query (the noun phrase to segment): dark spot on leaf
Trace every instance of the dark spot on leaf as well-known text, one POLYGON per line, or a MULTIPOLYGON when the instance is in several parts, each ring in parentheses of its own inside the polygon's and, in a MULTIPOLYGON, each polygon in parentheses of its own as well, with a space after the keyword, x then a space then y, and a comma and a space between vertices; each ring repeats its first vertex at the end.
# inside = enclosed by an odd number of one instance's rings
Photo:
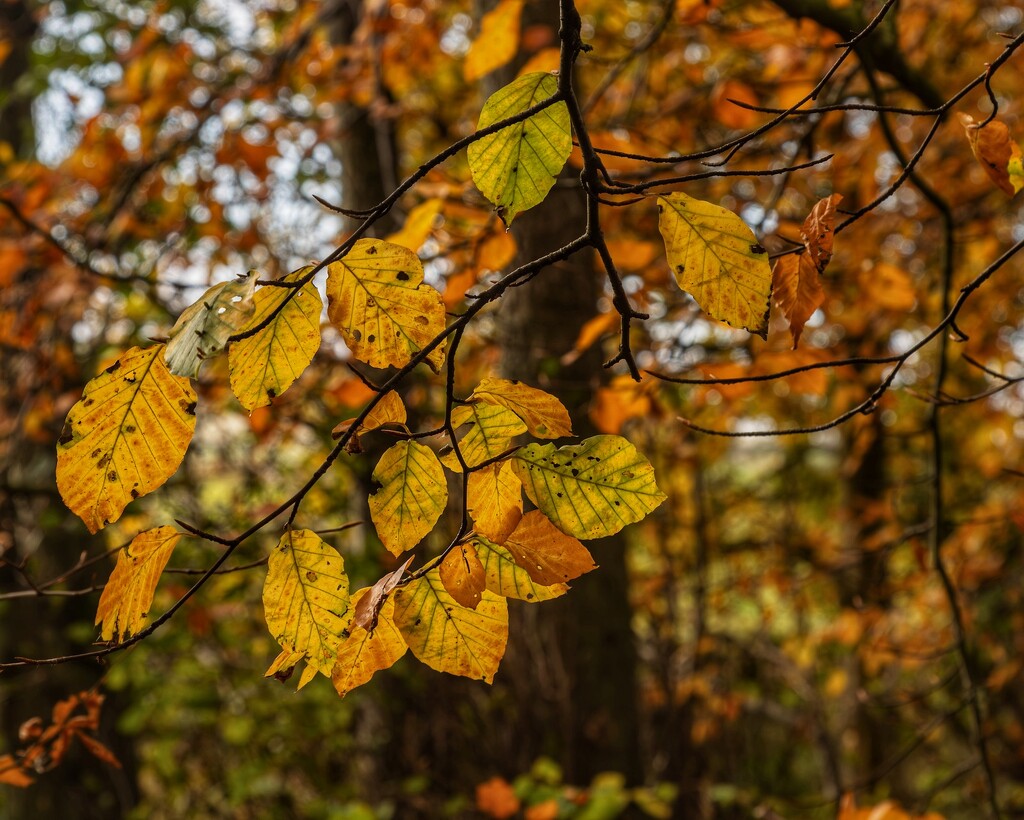
POLYGON ((133 488, 132 488, 130 492, 132 498, 135 499, 139 498, 140 494, 137 489, 133 488))
POLYGON ((411 278, 408 272, 402 271, 397 271, 396 278, 400 281, 407 281, 411 278))
POLYGON ((181 405, 183 410, 186 414, 194 416, 196 409, 197 405, 196 401, 186 402, 183 399, 181 405))
POLYGON ((526 600, 530 600, 534 597, 533 593, 527 593, 526 598, 528 599, 526 600))
POLYGON ((318 577, 317 573, 311 570, 307 570, 305 574, 308 581, 312 582, 311 583, 316 581, 318 577))
POLYGON ((417 626, 421 624, 421 619, 418 618, 415 622, 414 626, 417 626))
POLYGON ((94 404, 94 399, 90 398, 83 401, 83 406, 88 407, 94 404))
POLYGON ((64 445, 71 441, 73 437, 71 425, 70 423, 66 422, 64 426, 61 434, 58 440, 58 444, 64 445))
POLYGON ((108 472, 107 477, 108 481, 113 482, 117 480, 117 475, 116 471, 112 470, 108 472))
POLYGON ((573 468, 571 471, 574 477, 578 476, 579 472, 580 472, 579 469, 573 468))
POLYGON ((685 270, 685 266, 684 264, 680 264, 676 266, 676 273, 680 275, 684 274, 685 270))
POLYGON ((274 399, 276 396, 276 390, 272 387, 268 387, 266 392, 269 399, 274 399))
POLYGON ((375 246, 372 246, 368 248, 367 253, 369 255, 374 255, 378 252, 375 246))
POLYGON ((761 254, 766 253, 765 248, 759 244, 755 243, 755 244, 750 245, 750 252, 753 254, 761 254))
POLYGON ((361 341, 362 337, 362 332, 358 329, 354 329, 353 332, 353 336, 356 341, 361 341))
POLYGON ((131 384, 135 383, 137 379, 134 375, 130 374, 124 377, 124 381, 127 383, 131 384))
POLYGON ((560 492, 558 492, 557 495, 558 498, 562 498, 563 496, 564 495, 560 492))
POLYGON ((133 433, 137 430, 136 429, 134 425, 126 425, 124 428, 124 432, 129 434, 133 433))
POLYGON ((113 373, 121 367, 121 361, 116 361, 111 365, 107 368, 103 371, 111 375, 113 373))
POLYGON ((367 338, 368 343, 374 343, 376 339, 374 334, 370 334, 367 338))

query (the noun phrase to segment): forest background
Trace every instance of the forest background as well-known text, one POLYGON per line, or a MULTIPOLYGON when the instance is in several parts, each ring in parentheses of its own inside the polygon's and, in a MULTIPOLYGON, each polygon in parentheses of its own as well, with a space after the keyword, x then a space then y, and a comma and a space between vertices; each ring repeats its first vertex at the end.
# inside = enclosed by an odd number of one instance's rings
MULTIPOLYGON (((1024 623, 1021 528, 1024 352, 1020 134, 1024 6, 1003 2, 799 0, 498 0, 283 0, 144 3, 0 0, 0 816, 9 817, 806 817, 1012 817, 1024 812, 1024 623), (648 460, 667 501, 615 536, 586 543, 599 566, 539 603, 509 600, 508 647, 492 684, 436 673, 407 656, 343 698, 322 674, 296 694, 278 645, 264 620, 263 588, 283 518, 233 542, 303 486, 298 522, 343 556, 354 593, 403 567, 367 506, 375 465, 403 434, 396 426, 344 432, 397 372, 406 432, 446 428, 485 378, 517 379, 560 400, 578 437, 623 436, 648 460), (134 501, 97 535, 66 508, 55 479, 58 449, 85 387, 135 346, 150 349, 209 288, 253 269, 264 283, 329 258, 357 233, 415 250, 455 333, 443 369, 364 367, 348 328, 324 313, 316 357, 259 407, 239 404, 230 356, 209 359, 193 383, 199 406, 189 455, 159 491, 134 501), (473 169, 471 142, 486 99, 520 78, 556 70, 577 145, 544 201, 518 215, 496 207, 473 169), (774 267, 770 320, 719 322, 736 316, 678 270, 679 239, 658 214, 681 194, 726 210, 747 225, 751 271, 774 267), (118 555, 140 533, 173 524, 183 531, 152 598, 152 618, 112 634, 96 610, 118 555)), ((413 555, 412 573, 465 535, 460 470, 448 471, 449 504, 413 555)), ((335 299, 319 272, 312 287, 335 299)))

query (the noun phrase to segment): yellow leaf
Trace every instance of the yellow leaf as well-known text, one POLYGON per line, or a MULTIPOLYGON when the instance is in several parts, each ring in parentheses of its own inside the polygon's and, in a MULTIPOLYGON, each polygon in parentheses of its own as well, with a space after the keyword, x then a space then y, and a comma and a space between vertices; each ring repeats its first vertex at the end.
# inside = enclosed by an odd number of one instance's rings
MULTIPOLYGON (((357 432, 358 436, 388 424, 405 425, 407 418, 407 411, 399 395, 394 391, 388 391, 367 415, 357 432)), ((337 439, 346 432, 353 422, 354 418, 339 423, 332 432, 332 437, 337 439)))
POLYGON ((544 585, 535 582, 527 571, 517 563, 509 550, 482 537, 478 537, 473 540, 478 556, 484 568, 486 589, 503 597, 512 598, 534 603, 550 600, 565 594, 569 587, 563 583, 544 585))
POLYGON ((680 287, 691 294, 703 310, 713 318, 765 337, 767 333, 772 277, 767 254, 750 229, 737 215, 720 206, 694 199, 682 193, 673 193, 659 198, 659 229, 665 241, 668 263, 680 287))
POLYGON ((447 485, 442 467, 431 448, 413 441, 400 441, 385 452, 373 472, 372 479, 382 486, 368 501, 372 520, 384 546, 396 556, 414 547, 434 526, 447 502, 447 485))
POLYGON ((438 198, 431 198, 413 208, 407 217, 401 229, 385 238, 387 242, 405 247, 414 251, 418 251, 429 237, 438 215, 441 211, 445 200, 438 198))
POLYGON ((422 577, 395 591, 395 621, 410 650, 419 660, 435 670, 478 679, 491 683, 505 650, 508 636, 508 614, 506 600, 487 591, 482 592, 480 603, 475 610, 460 606, 445 589, 435 568, 422 577))
POLYGON ((821 284, 821 277, 808 251, 795 255, 787 255, 778 259, 773 269, 773 293, 776 303, 788 320, 793 340, 793 348, 796 349, 805 324, 811 316, 825 302, 825 293, 821 284))
MULTIPOLYGON (((327 292, 329 301, 328 314, 356 358, 374 367, 404 366, 445 328, 445 312, 440 293, 424 283, 422 263, 412 251, 402 246, 374 239, 360 239, 343 259, 328 266, 327 292)), ((437 373, 444 359, 443 345, 439 345, 427 356, 427 363, 437 373)))
MULTIPOLYGON (((572 146, 568 107, 562 102, 558 102, 524 121, 507 127, 471 144, 468 149, 469 164, 473 180, 479 190, 494 205, 499 216, 506 225, 510 225, 517 215, 543 201, 569 156, 572 146)), ((522 112, 554 95, 557 90, 557 78, 551 74, 539 72, 522 76, 490 96, 482 110, 478 125, 479 130, 522 112)))
POLYGON ((481 600, 481 594, 486 587, 484 570, 476 551, 471 545, 461 544, 452 548, 439 565, 439 576, 445 589, 460 605, 475 609, 481 600))
POLYGON ((530 433, 536 437, 552 439, 572 435, 571 423, 567 410, 557 398, 541 390, 523 384, 517 381, 489 378, 484 378, 474 391, 471 397, 490 404, 502 406, 513 412, 524 421, 530 433))
MULTIPOLYGON (((344 696, 353 689, 369 681, 376 672, 390 667, 404 655, 407 649, 406 643, 394 623, 394 601, 387 599, 379 611, 372 631, 353 624, 349 636, 342 641, 331 675, 333 683, 340 696, 344 696)), ((369 587, 355 592, 353 602, 356 607, 372 591, 369 587)))
POLYGON ((981 128, 970 115, 960 114, 961 123, 964 127, 973 153, 991 180, 1011 198, 1024 184, 1024 173, 1021 166, 1021 149, 1011 138, 1007 125, 996 118, 981 128))
POLYGON ((561 532, 540 510, 533 510, 525 514, 519 524, 503 545, 512 556, 518 565, 525 569, 534 582, 548 586, 559 583, 565 583, 597 568, 589 551, 576 539, 561 532))
POLYGON ((202 362, 221 353, 227 345, 229 337, 247 325, 255 310, 253 296, 258 276, 251 270, 242 280, 221 283, 208 289, 199 300, 182 313, 169 334, 165 355, 169 371, 175 375, 193 378, 197 376, 202 362))
POLYGON ((480 31, 467 53, 463 69, 466 82, 474 82, 509 62, 515 56, 519 45, 520 21, 524 0, 499 0, 498 4, 482 18, 480 31))
MULTIPOLYGON (((293 530, 285 533, 270 555, 269 567, 263 591, 263 599, 266 622, 272 634, 290 658, 286 665, 295 666, 295 653, 301 653, 309 666, 330 677, 345 630, 352 618, 349 596, 349 586, 342 557, 310 530, 293 530)), ((307 669, 298 683, 300 688, 315 674, 307 669)), ((279 671, 282 655, 267 674, 271 675, 279 671)))
POLYGON ((159 487, 176 471, 182 460, 195 428, 196 395, 187 379, 170 374, 163 359, 162 345, 145 348, 131 348, 114 364, 86 385, 82 399, 70 410, 57 446, 57 486, 66 505, 81 518, 92 534, 117 519, 130 501, 159 487))
MULTIPOLYGON (((491 458, 497 457, 508 450, 514 437, 525 432, 527 427, 514 412, 492 404, 474 403, 455 407, 452 412, 452 425, 457 429, 466 424, 466 431, 459 440, 459 448, 465 462, 471 468, 491 458)), ((461 466, 453 450, 442 457, 442 463, 454 471, 461 471, 461 466)))
POLYGON ((126 548, 118 553, 116 565, 102 592, 94 622, 101 625, 101 636, 104 641, 121 640, 142 630, 146 624, 159 578, 182 534, 167 525, 138 534, 126 548))
MULTIPOLYGON (((310 363, 320 345, 320 319, 322 300, 314 284, 310 281, 295 294, 291 287, 262 287, 253 297, 254 313, 242 331, 259 326, 269 316, 274 316, 269 323, 254 335, 232 343, 229 352, 230 387, 244 408, 250 411, 269 404, 291 386, 310 363)), ((295 282, 311 269, 307 266, 284 277, 283 282, 295 282)))
POLYGON ((509 461, 503 461, 470 473, 467 490, 467 509, 474 523, 476 532, 497 543, 503 543, 519 522, 523 512, 522 486, 509 461))
POLYGON ((600 435, 586 439, 581 444, 557 448, 552 444, 531 444, 518 450, 511 462, 530 499, 563 532, 578 538, 596 538, 612 535, 627 525, 641 520, 667 498, 656 486, 653 466, 627 440, 618 436, 600 435))

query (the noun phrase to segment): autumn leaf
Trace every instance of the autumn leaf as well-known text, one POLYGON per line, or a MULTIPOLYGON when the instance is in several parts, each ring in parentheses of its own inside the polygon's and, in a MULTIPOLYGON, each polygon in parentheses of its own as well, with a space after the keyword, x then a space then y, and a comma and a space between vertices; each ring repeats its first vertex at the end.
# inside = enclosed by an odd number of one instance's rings
POLYGON ((767 334, 772 277, 767 254, 750 229, 739 216, 720 206, 694 199, 683 193, 673 193, 659 198, 659 229, 664 239, 669 266, 679 286, 692 295, 703 310, 713 318, 766 338, 767 334))
POLYGON ((346 627, 352 618, 348 582, 342 557, 311 530, 286 531, 270 555, 268 572, 263 591, 263 600, 267 626, 283 650, 266 675, 272 675, 297 662, 297 655, 306 660, 307 665, 296 688, 302 688, 319 671, 330 677, 346 627))
MULTIPOLYGON (((253 297, 254 313, 241 332, 258 327, 271 316, 268 324, 253 335, 231 344, 228 357, 231 389, 243 407, 250 411, 269 404, 288 389, 309 365, 320 345, 320 316, 323 303, 315 285, 310 281, 296 292, 288 287, 262 287, 253 297)), ((310 268, 305 266, 283 278, 283 283, 293 283, 309 272, 310 268)))
POLYGON ((520 802, 512 786, 505 780, 499 777, 495 777, 477 785, 475 792, 477 809, 485 815, 496 820, 505 820, 514 816, 520 808, 520 802))
POLYGON ((497 543, 503 543, 519 522, 523 514, 522 483, 516 475, 509 461, 501 461, 469 474, 466 500, 468 512, 474 523, 476 532, 497 543))
POLYGON ((409 556, 398 568, 381 578, 370 588, 367 594, 359 596, 359 600, 355 602, 354 607, 353 625, 360 627, 372 633, 376 626, 379 615, 392 590, 396 588, 402 577, 415 556, 409 556))
MULTIPOLYGON (((440 292, 423 283, 423 267, 418 257, 409 249, 392 243, 373 239, 360 239, 342 259, 328 266, 328 314, 356 358, 374 367, 403 366, 445 329, 445 312, 440 292)), ((444 360, 443 345, 439 345, 425 359, 434 372, 438 372, 444 360)))
POLYGON ((115 567, 102 592, 95 619, 96 624, 102 624, 101 636, 104 641, 119 641, 141 631, 146 624, 159 578, 182 534, 169 525, 139 533, 124 550, 119 551, 115 567))
POLYGON ((117 519, 129 502, 161 486, 180 466, 195 428, 196 395, 187 379, 171 374, 163 360, 163 346, 132 348, 86 385, 82 399, 71 408, 57 445, 57 485, 65 504, 80 517, 93 534, 117 519))
POLYGON ((590 553, 577 539, 563 533, 540 510, 533 510, 525 514, 515 529, 503 544, 519 566, 525 569, 535 583, 547 586, 570 581, 598 567, 590 553))
POLYGON ((446 590, 436 568, 394 592, 395 622, 413 654, 422 662, 435 670, 482 680, 491 684, 505 650, 508 637, 508 620, 507 605, 504 599, 485 590, 476 609, 470 609, 459 605, 446 590))
POLYGON ((401 229, 385 237, 386 242, 402 246, 413 251, 418 251, 429 237, 435 223, 444 206, 444 200, 440 198, 431 198, 419 204, 410 211, 404 222, 401 229))
POLYGON ((461 605, 475 610, 481 599, 481 594, 486 587, 484 568, 474 548, 467 544, 460 544, 452 548, 439 565, 439 575, 445 590, 461 605))
POLYGON ((253 270, 239 280, 217 284, 207 290, 199 300, 182 312, 170 333, 166 347, 165 358, 169 370, 174 375, 195 378, 203 361, 216 356, 224 350, 230 337, 247 325, 255 310, 254 293, 258 276, 253 270))
POLYGON ((434 526, 447 502, 447 485, 439 459, 430 448, 415 441, 400 441, 386 451, 373 471, 372 478, 381 488, 369 498, 371 518, 384 546, 396 556, 414 547, 434 526))
POLYGON ((649 416, 652 410, 652 402, 650 397, 651 387, 650 383, 637 383, 628 375, 615 376, 608 384, 597 389, 589 411, 589 417, 600 432, 612 434, 618 434, 626 422, 635 418, 643 418, 649 416))
MULTIPOLYGON (((564 102, 557 102, 535 115, 472 143, 467 150, 473 180, 479 190, 496 208, 498 214, 508 227, 517 215, 543 201, 569 156, 572 146, 569 112, 564 102)), ((536 72, 518 78, 492 95, 483 107, 477 127, 481 129, 525 111, 557 93, 558 79, 552 74, 536 72)))
POLYGON ((788 321, 793 339, 793 349, 797 348, 803 329, 808 319, 825 302, 825 293, 821 283, 821 277, 809 253, 802 252, 781 257, 777 260, 772 272, 773 280, 773 295, 777 304, 788 321))
POLYGON ((474 82, 509 62, 516 54, 519 44, 520 21, 524 0, 499 0, 498 4, 483 16, 478 36, 471 45, 463 67, 464 78, 468 82, 474 82))
POLYGON ((991 180, 1002 190, 1011 197, 1024 186, 1024 172, 1021 149, 1011 137, 1007 125, 995 118, 983 127, 969 115, 961 113, 959 117, 965 130, 973 153, 991 180))
POLYGON ((800 235, 804 241, 806 252, 819 274, 823 274, 832 257, 834 240, 836 210, 843 197, 839 194, 833 194, 828 197, 818 201, 804 221, 800 235))
MULTIPOLYGON (((407 418, 407 412, 400 396, 394 391, 390 391, 381 397, 377 403, 364 419, 355 435, 363 435, 363 434, 387 425, 405 425, 407 418)), ((338 439, 346 432, 354 421, 354 417, 340 423, 332 430, 332 438, 338 439)))
POLYGON ((0 755, 0 785, 7 785, 22 788, 26 788, 35 782, 35 778, 23 768, 19 761, 11 754, 0 755))
MULTIPOLYGON (((353 689, 369 681, 376 672, 390 667, 404 655, 407 649, 406 643, 394 623, 394 602, 387 598, 376 614, 372 630, 357 624, 354 618, 348 634, 341 643, 331 674, 332 682, 339 695, 344 696, 353 689)), ((372 588, 365 588, 354 593, 353 602, 357 612, 361 604, 373 595, 372 588)))
POLYGON ((510 551, 503 546, 496 544, 478 535, 473 541, 479 559, 484 569, 486 589, 500 596, 535 603, 563 596, 570 588, 564 583, 545 585, 535 582, 525 568, 519 565, 510 551))
MULTIPOLYGON (((525 432, 528 428, 514 413, 500 406, 480 403, 456 406, 451 413, 452 426, 457 429, 465 427, 465 431, 459 440, 460 453, 468 466, 472 468, 507 451, 510 447, 514 437, 525 432)), ((461 465, 453 450, 445 454, 441 462, 454 471, 461 471, 461 465)))
POLYGON ((561 531, 577 538, 598 538, 614 534, 627 525, 641 520, 667 498, 656 486, 653 466, 627 439, 611 435, 600 435, 586 439, 580 444, 556 449, 554 445, 531 444, 518 450, 512 460, 513 466, 529 497, 561 531))
POLYGON ((525 385, 518 381, 490 378, 484 378, 473 392, 471 398, 484 402, 505 407, 521 418, 532 435, 539 438, 553 439, 572 435, 571 421, 564 405, 555 397, 541 390, 525 385))

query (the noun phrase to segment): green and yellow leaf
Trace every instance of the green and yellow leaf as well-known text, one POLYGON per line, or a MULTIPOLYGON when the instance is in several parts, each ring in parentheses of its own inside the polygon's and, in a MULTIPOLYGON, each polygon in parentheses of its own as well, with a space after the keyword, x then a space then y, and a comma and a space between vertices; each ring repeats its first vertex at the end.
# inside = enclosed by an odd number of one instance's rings
POLYGON ((481 600, 481 594, 486 587, 485 572, 475 549, 470 544, 461 544, 452 548, 439 565, 439 576, 447 592, 462 606, 475 609, 481 600))
POLYGON ((525 569, 533 581, 542 585, 565 583, 597 568, 596 564, 588 550, 577 539, 562 532, 540 510, 533 510, 525 514, 519 524, 503 545, 512 556, 516 563, 525 569))
POLYGON ((469 474, 467 492, 467 509, 474 523, 475 531, 497 544, 503 543, 519 522, 523 513, 522 484, 509 461, 501 461, 469 474))
POLYGON ((521 14, 525 0, 499 0, 498 4, 483 16, 480 26, 480 32, 471 45, 463 67, 465 80, 470 83, 478 80, 509 62, 516 54, 519 44, 521 14))
MULTIPOLYGON (((406 653, 407 645, 394 623, 394 603, 389 597, 377 613, 374 629, 370 631, 354 624, 350 628, 350 634, 341 643, 331 675, 332 681, 339 694, 344 697, 351 690, 369 681, 376 672, 390 667, 406 653)), ((369 587, 356 592, 353 598, 353 605, 358 606, 361 600, 371 592, 369 587)))
POLYGON ((656 485, 653 466, 627 439, 612 435, 599 435, 587 439, 579 444, 558 448, 551 444, 531 444, 518 450, 511 462, 531 501, 563 532, 577 538, 597 538, 613 535, 629 524, 640 521, 667 498, 656 485))
POLYGON ((712 318, 765 337, 767 333, 772 276, 767 253, 741 218, 723 207, 692 198, 682 192, 659 197, 659 228, 665 242, 668 263, 679 286, 693 296, 701 308, 712 318))
POLYGON ((447 485, 442 467, 436 455, 430 448, 415 441, 400 441, 386 451, 373 471, 372 480, 382 486, 368 501, 372 520, 384 546, 396 556, 414 547, 433 527, 447 503, 447 485))
POLYGON ((525 422, 530 433, 535 437, 552 439, 572 435, 571 421, 567 410, 557 398, 543 391, 513 380, 485 378, 473 392, 472 397, 486 403, 502 406, 513 412, 525 422))
MULTIPOLYGON (((564 102, 558 102, 531 117, 472 143, 468 149, 469 164, 474 184, 496 208, 497 213, 506 225, 510 225, 518 214, 535 206, 544 200, 568 158, 572 148, 569 111, 564 102)), ((534 72, 520 77, 490 96, 482 110, 478 125, 481 129, 525 111, 557 93, 558 81, 554 75, 542 72, 534 72)))
POLYGON ((299 682, 299 689, 319 671, 330 677, 346 629, 352 617, 348 582, 342 557, 311 530, 287 531, 270 555, 268 572, 263 591, 263 600, 266 620, 269 630, 284 650, 267 674, 275 674, 284 666, 294 666, 297 661, 296 653, 300 653, 308 665, 299 682))
POLYGON ((57 486, 66 505, 81 518, 92 533, 117 520, 129 502, 158 488, 176 471, 182 460, 195 429, 196 395, 188 379, 170 374, 162 356, 163 345, 144 348, 131 348, 117 362, 86 384, 82 399, 71 408, 57 446, 57 486))
POLYGON ((253 270, 239 280, 217 284, 207 290, 200 299, 182 313, 172 329, 166 346, 165 357, 169 371, 175 375, 195 378, 203 361, 221 353, 227 345, 229 337, 247 326, 255 310, 254 293, 258 276, 253 270))
MULTIPOLYGON (((243 407, 250 411, 269 404, 291 386, 311 362, 320 345, 320 319, 322 300, 314 284, 310 281, 295 293, 293 288, 279 287, 262 287, 253 297, 254 313, 241 332, 257 327, 273 315, 268 324, 252 336, 233 343, 229 351, 229 368, 231 389, 243 407)), ((295 282, 311 269, 307 266, 284 277, 283 282, 295 282)))
MULTIPOLYGON (((514 437, 527 431, 527 427, 514 413, 500 406, 482 403, 455 406, 451 415, 453 427, 457 429, 465 426, 465 431, 459 440, 459 449, 467 465, 472 468, 509 450, 514 437)), ((454 471, 461 471, 461 466, 453 450, 445 454, 441 462, 454 471)))
POLYGON ((413 655, 426 665, 438 671, 482 680, 491 684, 505 650, 508 637, 508 614, 506 600, 485 590, 476 609, 470 609, 459 605, 446 590, 436 569, 392 593, 395 605, 395 622, 413 655))
MULTIPOLYGON (((374 367, 403 366, 445 329, 445 309, 439 292, 423 282, 423 266, 414 252, 402 246, 376 239, 359 239, 343 259, 328 266, 328 314, 356 358, 374 367)), ((434 372, 438 372, 444 360, 443 343, 430 352, 426 360, 434 372)))
POLYGON ((569 588, 565 583, 559 583, 544 585, 534 581, 524 567, 519 565, 509 550, 482 537, 476 537, 473 542, 477 550, 478 556, 484 568, 486 589, 502 597, 513 598, 533 603, 549 600, 565 594, 569 588))
POLYGON ((138 534, 127 547, 118 552, 116 564, 102 592, 95 619, 95 624, 101 624, 101 636, 104 641, 120 641, 139 632, 145 627, 159 578, 182 534, 170 526, 163 526, 138 534))

